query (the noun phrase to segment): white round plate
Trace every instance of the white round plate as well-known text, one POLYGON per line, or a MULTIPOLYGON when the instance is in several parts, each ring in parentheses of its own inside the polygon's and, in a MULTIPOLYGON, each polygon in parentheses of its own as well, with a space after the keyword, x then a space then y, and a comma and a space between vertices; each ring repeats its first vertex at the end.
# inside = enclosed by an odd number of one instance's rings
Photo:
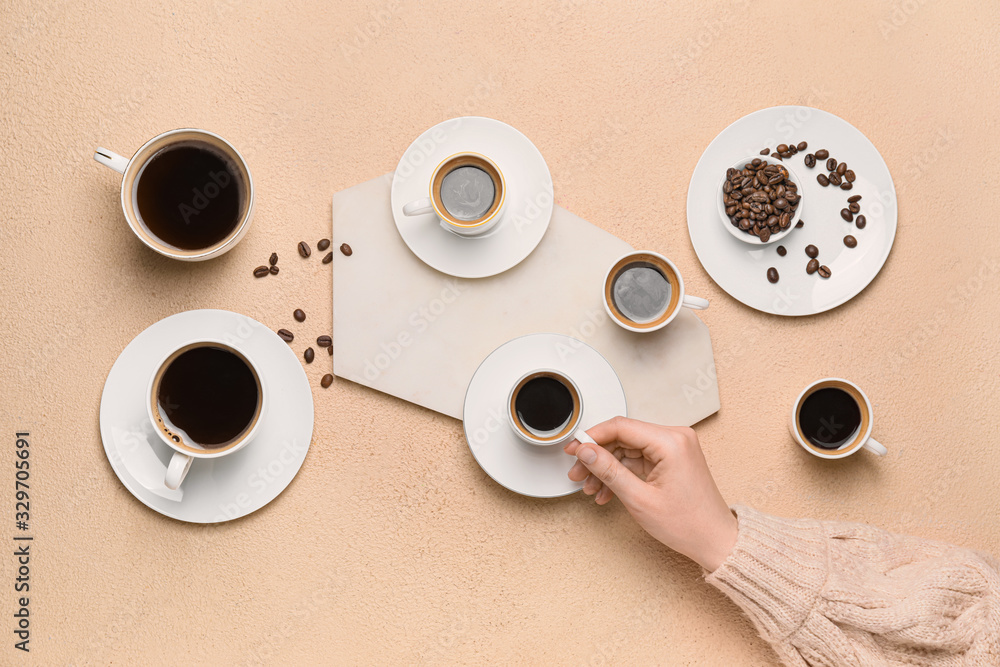
POLYGON ((520 131, 500 121, 481 117, 461 117, 444 121, 421 134, 403 154, 395 172, 391 188, 391 207, 395 223, 404 242, 417 257, 436 270, 460 278, 480 278, 495 275, 514 267, 529 255, 541 240, 551 219, 554 203, 552 180, 549 170, 540 152, 520 131), (482 153, 492 159, 503 172, 507 191, 503 220, 493 229, 479 237, 462 237, 444 228, 434 212, 415 216, 403 216, 402 207, 409 202, 428 197, 431 174, 440 162, 450 155, 466 151, 482 153))
POLYGON ((514 492, 531 497, 547 498, 567 495, 582 489, 582 482, 572 482, 566 475, 577 459, 564 453, 562 446, 538 446, 527 443, 514 434, 505 411, 506 400, 514 383, 526 373, 539 368, 548 368, 564 372, 579 386, 584 407, 581 425, 586 429, 615 416, 626 416, 627 410, 625 394, 617 374, 607 360, 589 345, 565 335, 545 333, 517 337, 494 350, 480 365, 469 384, 464 405, 463 426, 470 449, 480 467, 496 482, 514 492))
POLYGON ((215 523, 240 518, 266 505, 286 488, 302 465, 311 441, 313 425, 313 401, 308 379, 293 351, 274 332, 250 317, 223 310, 193 310, 167 317, 144 330, 125 347, 110 371, 101 397, 100 428, 106 455, 123 485, 142 503, 168 517, 194 523, 215 523), (173 452, 155 433, 145 410, 145 392, 155 365, 175 346, 197 335, 210 336, 239 346, 260 370, 270 403, 258 433, 250 444, 236 453, 214 460, 195 460, 180 489, 172 491, 163 484, 166 467, 173 452))
POLYGON ((731 296, 754 309, 778 315, 799 316, 816 314, 837 307, 861 292, 877 276, 891 249, 897 226, 897 197, 889 170, 875 146, 858 130, 837 116, 811 107, 781 106, 761 110, 743 117, 722 131, 704 151, 691 177, 687 201, 688 228, 695 252, 712 279, 731 296), (807 141, 808 149, 786 160, 804 182, 798 184, 803 195, 801 219, 805 224, 778 243, 755 248, 734 238, 720 224, 716 201, 719 183, 727 168, 743 156, 758 154, 765 146, 773 150, 778 144, 807 141), (833 186, 821 187, 815 179, 820 172, 826 174, 825 161, 818 161, 814 169, 804 167, 804 155, 824 148, 858 174, 852 190, 845 191, 833 186), (851 195, 862 195, 861 210, 868 223, 862 231, 839 215, 851 195), (811 243, 819 248, 819 261, 833 271, 829 280, 804 272, 808 259, 803 249, 811 243), (771 285, 765 275, 770 266, 779 271, 779 282, 771 285), (846 248, 842 239, 850 233, 859 241, 855 249, 846 248), (778 244, 788 249, 783 258, 776 251, 778 244))

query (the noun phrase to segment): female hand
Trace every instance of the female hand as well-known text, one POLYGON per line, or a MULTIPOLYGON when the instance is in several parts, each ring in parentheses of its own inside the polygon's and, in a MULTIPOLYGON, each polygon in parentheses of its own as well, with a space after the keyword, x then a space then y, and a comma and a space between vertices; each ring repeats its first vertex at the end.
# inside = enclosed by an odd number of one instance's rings
POLYGON ((727 557, 736 541, 737 520, 722 497, 712 477, 694 431, 690 428, 662 426, 617 416, 586 431, 600 447, 572 440, 563 450, 579 459, 569 472, 569 479, 584 482, 583 492, 596 496, 596 504, 603 505, 616 495, 644 530, 662 543, 694 560, 707 570, 714 571, 727 557))

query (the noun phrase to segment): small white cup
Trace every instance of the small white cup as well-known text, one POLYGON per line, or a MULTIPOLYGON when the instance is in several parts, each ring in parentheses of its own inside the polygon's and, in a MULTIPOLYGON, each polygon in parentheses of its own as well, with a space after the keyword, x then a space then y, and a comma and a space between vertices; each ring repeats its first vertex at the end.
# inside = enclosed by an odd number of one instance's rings
POLYGON ((820 458, 829 459, 839 459, 847 457, 864 448, 879 456, 885 456, 888 450, 871 436, 874 421, 872 405, 865 393, 855 384, 845 379, 832 377, 815 381, 806 387, 798 396, 793 404, 788 425, 789 431, 793 439, 808 452, 820 458), (799 414, 805 399, 815 391, 825 388, 835 388, 843 390, 855 400, 861 412, 861 422, 850 441, 836 449, 824 449, 811 444, 803 433, 799 424, 799 414))
POLYGON ((661 254, 652 251, 642 250, 625 254, 614 262, 605 275, 603 301, 605 309, 613 322, 630 331, 644 333, 655 331, 664 327, 676 317, 682 306, 699 311, 709 308, 709 300, 685 294, 684 282, 678 269, 670 260, 661 254), (664 311, 656 317, 646 322, 636 322, 620 312, 614 302, 614 292, 615 281, 622 272, 637 265, 655 269, 671 284, 671 297, 664 311))
POLYGON ((543 446, 562 445, 575 438, 581 442, 595 443, 581 427, 584 406, 581 392, 576 384, 565 373, 552 369, 544 368, 534 370, 523 375, 513 385, 508 395, 506 411, 510 427, 517 436, 529 444, 543 446), (551 433, 535 433, 517 417, 515 403, 518 393, 527 382, 538 377, 549 377, 561 382, 570 392, 574 404, 573 413, 565 425, 551 433))
POLYGON ((122 210, 131 229, 144 244, 161 255, 184 261, 202 261, 222 255, 232 249, 248 231, 253 218, 254 188, 249 168, 239 151, 223 138, 206 130, 186 128, 164 132, 145 143, 130 159, 104 148, 98 148, 93 156, 96 161, 122 174, 121 193, 122 210), (240 218, 233 230, 223 239, 209 247, 189 250, 178 248, 165 242, 149 230, 139 214, 136 193, 142 173, 149 161, 165 149, 175 145, 192 142, 206 144, 223 154, 236 168, 242 182, 240 186, 241 213, 240 218))
POLYGON ((147 416, 152 424, 153 429, 164 443, 175 450, 167 468, 164 483, 167 488, 175 490, 180 486, 189 471, 194 459, 217 459, 235 453, 248 445, 254 439, 264 418, 267 404, 265 385, 259 370, 247 354, 232 344, 210 338, 195 338, 177 346, 156 365, 148 383, 146 397, 147 416), (219 448, 208 449, 198 448, 185 443, 179 435, 172 432, 169 426, 158 418, 157 391, 163 373, 172 361, 184 351, 207 344, 225 349, 236 354, 248 365, 258 382, 258 406, 252 423, 234 442, 219 448))
POLYGON ((437 215, 443 228, 460 236, 471 237, 482 235, 494 228, 501 221, 504 212, 506 197, 505 179, 502 172, 495 162, 486 156, 475 152, 462 152, 447 157, 437 166, 432 174, 429 185, 429 196, 407 203, 401 211, 407 216, 416 216, 433 212, 437 215), (474 220, 460 220, 449 213, 443 204, 440 193, 444 177, 453 170, 464 166, 470 166, 478 168, 487 173, 494 185, 494 203, 483 216, 474 220))

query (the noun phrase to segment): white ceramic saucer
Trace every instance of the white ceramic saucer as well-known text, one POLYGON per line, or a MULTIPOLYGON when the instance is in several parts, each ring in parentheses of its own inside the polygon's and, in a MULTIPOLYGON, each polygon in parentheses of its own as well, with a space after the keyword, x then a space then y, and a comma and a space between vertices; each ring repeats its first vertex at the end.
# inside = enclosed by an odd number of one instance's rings
POLYGON ((286 488, 302 465, 311 441, 313 425, 313 400, 307 377, 293 351, 274 332, 252 318, 222 310, 193 310, 167 317, 144 330, 125 347, 110 371, 101 397, 100 428, 106 454, 121 483, 141 502, 167 517, 195 523, 214 523, 240 518, 266 505, 286 488), (172 452, 154 433, 145 409, 146 388, 155 365, 175 346, 198 335, 210 336, 239 346, 259 369, 270 401, 258 434, 244 449, 216 460, 195 460, 179 491, 171 491, 162 483, 172 452))
POLYGON ((417 257, 436 270, 460 278, 480 278, 495 275, 516 266, 531 253, 543 237, 552 216, 554 201, 551 175, 542 155, 527 137, 511 126, 493 119, 478 117, 461 117, 444 121, 421 134, 403 154, 395 172, 391 188, 391 207, 395 223, 404 242, 417 257), (402 207, 411 201, 427 197, 431 174, 443 159, 453 154, 465 151, 482 153, 495 161, 504 175, 507 191, 503 220, 493 229, 480 237, 462 237, 443 228, 434 212, 409 217, 402 214, 402 207))
POLYGON ((565 335, 542 333, 515 338, 494 350, 480 365, 469 384, 464 404, 463 425, 469 447, 478 464, 495 481, 510 490, 526 496, 546 498, 568 495, 582 489, 582 482, 573 482, 566 476, 577 458, 565 454, 561 446, 537 446, 524 442, 513 433, 505 411, 505 404, 512 385, 524 374, 534 369, 549 368, 566 373, 579 387, 584 407, 581 425, 585 429, 615 416, 627 414, 626 398, 617 374, 604 357, 587 344, 565 335))
POLYGON ((791 316, 813 315, 839 306, 860 293, 878 274, 892 248, 897 222, 897 194, 889 170, 876 148, 859 130, 837 116, 811 107, 784 106, 764 109, 741 118, 721 132, 704 151, 692 175, 687 198, 687 223, 693 247, 706 271, 720 287, 740 302, 763 312, 791 316), (794 142, 808 141, 808 149, 786 160, 802 180, 799 191, 803 193, 801 219, 805 224, 777 243, 757 248, 735 239, 719 223, 716 200, 720 181, 728 167, 743 156, 757 154, 763 148, 794 142), (833 186, 821 187, 815 177, 825 172, 823 160, 810 170, 803 165, 805 155, 824 148, 858 174, 852 190, 845 191, 833 186), (863 231, 840 218, 840 210, 847 207, 847 197, 862 194, 861 210, 868 222, 863 231), (811 243, 820 250, 818 260, 833 271, 829 280, 804 272, 808 259, 803 249, 811 243), (765 276, 770 266, 779 270, 779 282, 771 285, 765 276), (850 234, 859 241, 855 249, 844 246, 843 237, 850 234), (785 257, 776 254, 778 244, 788 249, 785 257))

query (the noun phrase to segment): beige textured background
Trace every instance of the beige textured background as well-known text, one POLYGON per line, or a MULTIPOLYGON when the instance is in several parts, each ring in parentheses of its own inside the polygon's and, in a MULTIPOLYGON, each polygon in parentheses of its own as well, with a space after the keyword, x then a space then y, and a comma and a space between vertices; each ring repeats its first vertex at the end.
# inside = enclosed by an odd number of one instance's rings
MULTIPOLYGON (((691 291, 714 301, 703 317, 714 334, 723 408, 698 429, 724 496, 778 514, 848 519, 1000 552, 998 433, 1000 270, 996 169, 1000 8, 995 2, 800 3, 756 2, 593 3, 321 2, 86 3, 7 1, 0 2, 0 242, 3 356, 0 371, 0 541, 12 533, 13 432, 28 427, 33 434, 33 662, 38 664, 299 663, 771 664, 774 656, 732 604, 701 581, 699 570, 643 535, 618 504, 598 510, 583 496, 545 502, 518 497, 492 483, 469 456, 460 423, 341 380, 325 391, 317 383, 331 365, 326 354, 308 368, 317 406, 314 444, 296 481, 268 507, 242 520, 206 529, 168 520, 141 505, 119 484, 101 450, 96 416, 103 382, 117 354, 143 327, 180 310, 213 306, 244 312, 277 329, 303 307, 313 336, 330 330, 330 267, 295 257, 295 242, 329 235, 331 193, 389 171, 413 137, 444 118, 467 113, 494 117, 520 128, 542 150, 553 172, 558 203, 634 244, 669 253, 685 273, 691 291), (753 110, 785 102, 815 105, 850 120, 877 144, 895 176, 901 204, 896 244, 883 272, 861 296, 831 313, 795 321, 762 315, 725 296, 700 268, 685 232, 685 198, 689 176, 703 148, 725 125, 753 110), (98 144, 128 154, 163 129, 205 126, 234 142, 248 158, 258 187, 256 224, 239 248, 220 259, 194 266, 159 258, 131 237, 118 206, 118 176, 91 160, 98 144), (834 464, 807 457, 784 433, 785 406, 808 380, 835 373, 857 380, 876 402, 877 434, 892 450, 883 461, 865 454, 834 464), (255 282, 249 273, 274 249, 282 256, 280 276, 255 282)), ((25 661, 11 646, 13 557, 0 558, 0 663, 25 661)))

